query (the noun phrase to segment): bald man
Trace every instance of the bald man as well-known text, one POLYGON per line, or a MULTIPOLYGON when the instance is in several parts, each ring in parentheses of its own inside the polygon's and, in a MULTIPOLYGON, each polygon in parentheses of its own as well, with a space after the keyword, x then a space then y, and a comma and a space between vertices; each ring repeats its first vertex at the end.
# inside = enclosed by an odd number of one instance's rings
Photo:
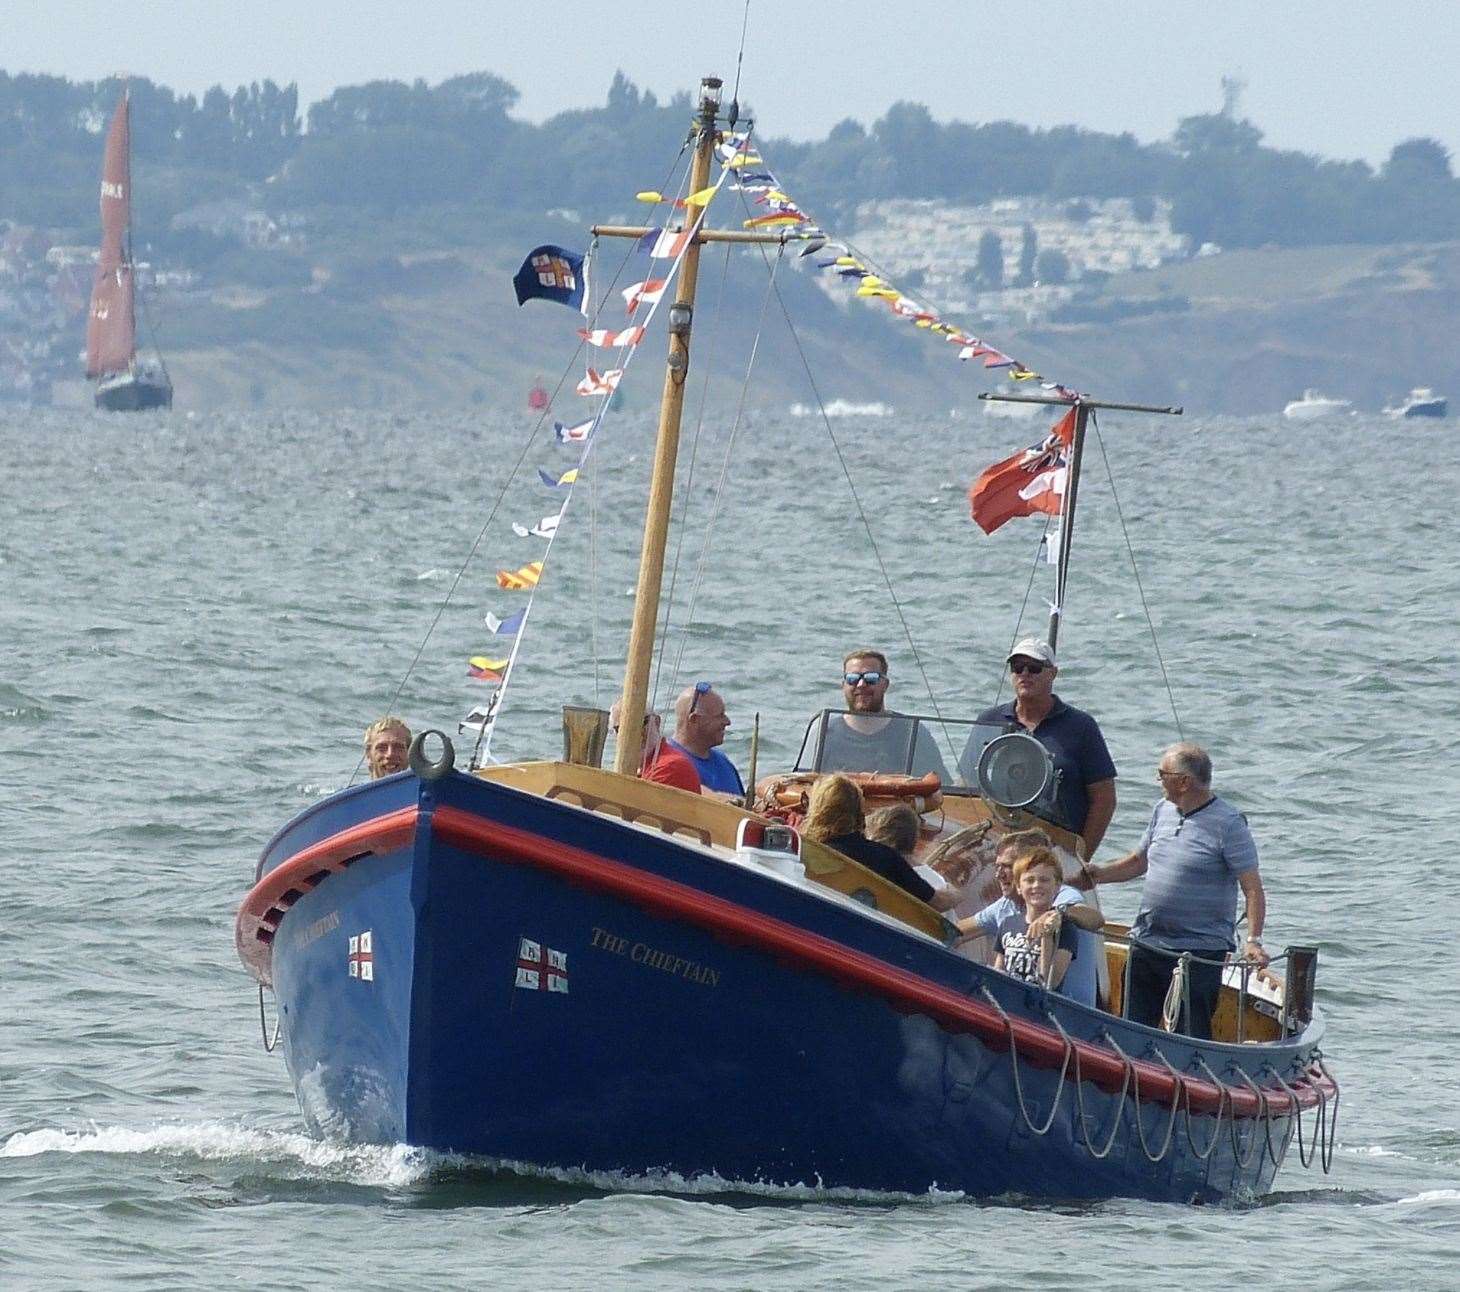
POLYGON ((731 723, 723 699, 708 682, 699 682, 682 690, 675 703, 676 722, 674 735, 665 742, 683 753, 696 768, 703 791, 742 797, 745 792, 743 782, 735 766, 719 748, 731 723))

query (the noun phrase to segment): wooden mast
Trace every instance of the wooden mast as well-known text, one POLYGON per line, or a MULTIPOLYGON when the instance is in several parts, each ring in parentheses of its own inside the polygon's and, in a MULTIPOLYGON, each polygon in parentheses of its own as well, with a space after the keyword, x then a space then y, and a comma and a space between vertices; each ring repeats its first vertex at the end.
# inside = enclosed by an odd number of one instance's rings
MULTIPOLYGON (((685 250, 677 282, 677 296, 669 314, 669 348, 627 657, 613 770, 631 777, 639 772, 644 721, 678 451, 684 388, 689 366, 689 343, 701 246, 700 238, 693 238, 685 250)), ((697 138, 688 191, 695 194, 707 186, 716 138, 716 126, 722 83, 717 77, 702 80, 697 138)), ((687 207, 684 225, 693 226, 696 215, 687 207)))

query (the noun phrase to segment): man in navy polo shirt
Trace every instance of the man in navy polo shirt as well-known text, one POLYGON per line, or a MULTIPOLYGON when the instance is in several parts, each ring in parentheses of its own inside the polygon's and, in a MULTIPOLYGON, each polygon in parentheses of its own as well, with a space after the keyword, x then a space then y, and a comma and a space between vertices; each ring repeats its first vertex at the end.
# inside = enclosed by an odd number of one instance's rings
POLYGON ((723 699, 708 682, 698 682, 682 691, 675 703, 676 724, 674 734, 666 743, 686 756, 698 771, 702 792, 743 797, 745 791, 740 774, 728 757, 719 748, 731 723, 723 699))
POLYGON ((1099 726, 1092 716, 1065 703, 1052 691, 1058 671, 1052 647, 1038 638, 1026 638, 1017 643, 1007 658, 1016 698, 979 715, 978 722, 1021 726, 1047 749, 1061 775, 1056 805, 1061 825, 1082 837, 1086 859, 1093 856, 1113 816, 1116 804, 1115 768, 1099 726))
POLYGON ((1133 925, 1125 1016, 1149 1026, 1159 1026, 1172 975, 1183 951, 1201 957, 1188 965, 1189 1018, 1184 1007, 1176 1029, 1202 1039, 1211 1038, 1211 1018, 1221 989, 1221 961, 1235 949, 1235 911, 1239 887, 1245 899, 1248 931, 1242 958, 1262 969, 1269 961, 1260 941, 1267 909, 1256 849, 1244 815, 1211 792, 1211 759, 1199 745, 1184 741, 1165 750, 1157 774, 1164 793, 1136 850, 1116 862, 1086 868, 1075 884, 1120 882, 1145 873, 1141 906, 1133 925))

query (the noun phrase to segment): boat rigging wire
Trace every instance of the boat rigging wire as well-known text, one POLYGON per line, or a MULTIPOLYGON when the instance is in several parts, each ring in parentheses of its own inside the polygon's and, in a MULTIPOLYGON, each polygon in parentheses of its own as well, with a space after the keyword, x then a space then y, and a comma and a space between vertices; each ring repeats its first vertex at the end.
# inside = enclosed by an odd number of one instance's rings
POLYGON ((1120 503, 1114 475, 1099 427, 1097 412, 1092 409, 1090 414, 1096 442, 1100 450, 1107 474, 1117 515, 1135 579, 1143 611, 1152 637, 1153 645, 1173 716, 1179 739, 1184 740, 1184 732, 1154 623, 1145 595, 1138 565, 1120 503))
POLYGON ((157 332, 147 294, 135 291, 136 279, 135 263, 132 268, 134 283, 134 300, 140 299, 148 334, 151 339, 153 351, 156 355, 164 377, 171 384, 171 377, 157 337, 157 332))
POLYGON ((733 451, 738 431, 743 424, 748 389, 757 358, 766 315, 779 268, 785 258, 783 245, 770 271, 747 364, 734 420, 729 433, 719 475, 716 481, 710 519, 706 528, 696 568, 684 624, 681 629, 679 647, 670 681, 671 693, 679 678, 689 629, 694 621, 694 611, 708 565, 712 538, 723 503, 733 451))
MULTIPOLYGON (((701 344, 703 374, 699 404, 694 429, 690 437, 690 451, 684 481, 680 489, 681 503, 677 526, 674 557, 670 567, 670 581, 666 595, 651 693, 657 703, 660 696, 660 678, 668 641, 693 483, 709 390, 709 380, 713 365, 703 361, 707 344, 701 344)), ((722 317, 727 288, 732 244, 726 243, 716 304, 710 318, 717 320, 722 317)), ((678 659, 670 681, 671 695, 678 675, 678 659)), ((687 636, 692 618, 693 601, 690 603, 691 620, 679 630, 687 636)))
MULTIPOLYGON (((1040 557, 1045 548, 1049 533, 1048 523, 1041 534, 1030 569, 1030 573, 1019 612, 1016 618, 1014 631, 1009 643, 1010 652, 1019 640, 1024 616, 1040 563, 1040 557)), ((1001 702, 1004 684, 1007 677, 1007 655, 1005 660, 999 663, 996 683, 995 706, 1001 702)))
MULTIPOLYGON (((405 688, 462 580, 498 513, 509 489, 516 479, 556 401, 587 344, 580 339, 557 381, 546 404, 540 412, 505 478, 489 512, 456 572, 394 692, 385 713, 394 713, 405 688)), ((630 241, 602 299, 608 299, 637 245, 630 241)), ((660 188, 666 187, 690 145, 686 139, 668 171, 660 188)), ((347 784, 353 785, 365 763, 365 754, 363 750, 347 784)), ((476 745, 478 751, 489 724, 483 722, 476 745)), ((494 700, 488 707, 495 719, 497 705, 494 700)), ((514 654, 523 634, 519 632, 514 645, 514 654)), ((475 765, 476 752, 471 761, 475 765)))
MULTIPOLYGON (((471 766, 474 770, 490 757, 490 745, 499 711, 510 683, 535 601, 534 597, 529 597, 523 611, 507 662, 485 718, 478 728, 478 737, 472 753, 471 766)), ((612 400, 611 388, 599 406, 577 467, 580 474, 587 472, 600 430, 612 400)), ((636 352, 637 341, 619 345, 617 356, 620 372, 627 370, 636 352)), ((546 547, 539 558, 538 570, 545 568, 561 527, 559 523, 548 538, 546 547)), ((615 287, 630 256, 641 243, 635 242, 626 252, 610 284, 610 292, 615 287)), ((683 262, 684 251, 680 250, 664 282, 672 281, 683 262)), ((656 207, 668 200, 675 206, 690 206, 689 202, 679 199, 665 199, 662 194, 655 194, 653 200, 656 207)), ((686 240, 699 230, 702 213, 690 225, 686 219, 686 240)), ((558 511, 559 522, 565 516, 572 499, 571 490, 558 511)), ((680 195, 686 193, 691 173, 687 170, 681 179, 680 195)), ((643 326, 647 327, 657 311, 657 302, 649 311, 643 326)), ((695 137, 691 134, 682 146, 680 157, 695 137)), ((593 321, 601 316, 601 305, 593 321)), ((580 336, 587 340, 587 333, 580 331, 580 336)))
MULTIPOLYGON (((929 698, 936 720, 951 751, 954 747, 925 666, 871 527, 840 444, 834 432, 807 356, 781 292, 772 279, 772 289, 801 363, 821 417, 822 422, 844 476, 858 517, 867 535, 869 545, 929 698)), ((764 247, 759 247, 762 258, 768 260, 764 247)))
POLYGON ((736 114, 738 114, 739 91, 748 23, 750 0, 745 0, 743 14, 742 29, 737 57, 735 78, 731 99, 731 107, 732 115, 729 123, 732 129, 736 123, 736 114))
POLYGON ((597 471, 589 471, 589 573, 590 595, 590 644, 593 662, 594 707, 601 707, 600 682, 600 655, 598 641, 599 603, 599 590, 597 546, 597 471))

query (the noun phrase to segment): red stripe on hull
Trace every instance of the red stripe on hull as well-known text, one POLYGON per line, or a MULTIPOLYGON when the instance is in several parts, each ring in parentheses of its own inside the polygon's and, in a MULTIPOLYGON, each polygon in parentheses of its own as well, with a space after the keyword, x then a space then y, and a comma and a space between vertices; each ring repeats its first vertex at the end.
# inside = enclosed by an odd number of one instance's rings
MULTIPOLYGON (((996 1049, 1008 1048, 1009 1028, 994 1010, 946 988, 822 936, 685 885, 532 833, 443 805, 434 815, 432 828, 448 841, 471 850, 489 849, 493 857, 534 865, 597 890, 610 892, 644 908, 691 922, 736 942, 749 943, 788 961, 809 967, 849 987, 881 994, 899 1011, 927 1015, 949 1030, 971 1032, 996 1049)), ((1252 1090, 1218 1086, 1182 1075, 1174 1077, 1166 1068, 1139 1060, 1132 1063, 1140 1100, 1166 1103, 1183 1098, 1194 1112, 1255 1117, 1263 1112, 1252 1090)), ((1023 1020, 1009 1020, 1018 1054, 1039 1066, 1058 1068, 1064 1061, 1065 1043, 1054 1031, 1023 1020)), ((1082 1077, 1112 1092, 1120 1090, 1126 1073, 1123 1061, 1106 1049, 1075 1041, 1082 1077)), ((1329 1080, 1313 1070, 1297 1088, 1300 1107, 1313 1107, 1337 1091, 1329 1080)), ((1293 1103, 1284 1092, 1263 1091, 1268 1113, 1276 1118, 1293 1112, 1293 1103)))
MULTIPOLYGON (((848 988, 880 995, 901 1012, 928 1016, 950 1031, 972 1032, 993 1049, 1007 1049, 1011 1033, 1020 1057, 1040 1067, 1062 1067, 1066 1043, 1054 1031, 1022 1019, 1003 1020, 996 1011, 953 990, 813 932, 686 885, 536 834, 444 805, 432 816, 432 828, 447 842, 496 859, 532 865, 595 890, 611 893, 640 907, 703 927, 732 943, 748 944, 828 977, 848 988)), ((414 805, 360 824, 304 848, 264 876, 247 895, 236 919, 235 941, 241 960, 259 982, 272 986, 272 938, 283 916, 296 899, 366 853, 392 851, 413 841, 420 813, 414 805)), ((1168 1104, 1180 1098, 1194 1112, 1254 1118, 1265 1110, 1251 1089, 1216 1085, 1137 1059, 1130 1064, 1141 1101, 1168 1104)), ((1082 1078, 1115 1093, 1125 1082, 1126 1064, 1112 1052, 1084 1041, 1073 1041, 1082 1078)), ((1336 1084, 1314 1068, 1295 1087, 1300 1108, 1309 1108, 1336 1094, 1336 1084)), ((1291 1115, 1294 1106, 1286 1092, 1262 1090, 1268 1116, 1291 1115)))
POLYGON ((281 920, 293 903, 333 873, 341 871, 365 854, 392 851, 413 842, 419 816, 419 807, 411 806, 348 828, 298 852, 262 877, 244 899, 236 919, 235 936, 237 952, 250 973, 265 986, 272 986, 272 939, 281 920))

